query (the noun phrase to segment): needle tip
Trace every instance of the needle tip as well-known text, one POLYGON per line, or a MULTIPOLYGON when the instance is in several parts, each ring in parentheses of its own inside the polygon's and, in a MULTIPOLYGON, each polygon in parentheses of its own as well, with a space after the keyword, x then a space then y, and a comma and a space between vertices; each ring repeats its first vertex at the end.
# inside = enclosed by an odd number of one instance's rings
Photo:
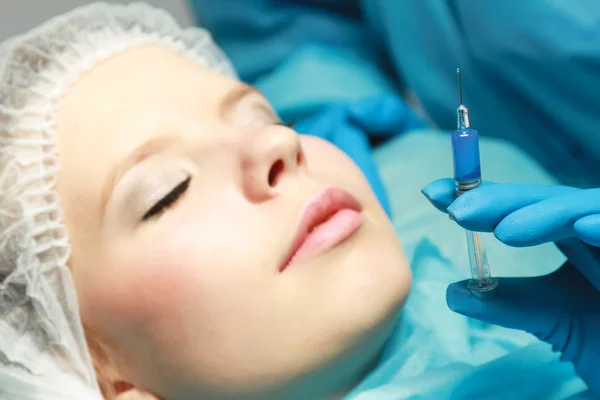
POLYGON ((462 106, 463 102, 462 87, 461 81, 460 68, 457 68, 458 87, 459 91, 459 97, 460 103, 462 106))

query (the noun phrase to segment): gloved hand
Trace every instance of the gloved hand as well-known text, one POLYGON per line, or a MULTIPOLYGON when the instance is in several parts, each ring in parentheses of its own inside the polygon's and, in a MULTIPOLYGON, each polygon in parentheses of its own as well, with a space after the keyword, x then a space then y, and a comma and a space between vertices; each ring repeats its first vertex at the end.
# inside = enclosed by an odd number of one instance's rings
POLYGON ((308 134, 326 139, 342 150, 359 166, 369 182, 380 203, 389 216, 390 208, 387 195, 372 156, 372 151, 369 139, 374 138, 380 139, 387 138, 411 129, 423 128, 427 125, 418 117, 402 99, 392 93, 386 93, 378 96, 363 98, 350 102, 334 104, 315 115, 294 123, 294 129, 299 133, 308 134))
POLYGON ((499 285, 492 299, 480 299, 472 295, 466 287, 466 281, 451 284, 447 291, 447 303, 451 309, 461 314, 505 327, 524 330, 551 344, 554 350, 562 352, 562 359, 573 363, 576 371, 593 392, 600 394, 600 246, 600 220, 600 189, 585 190, 562 186, 544 186, 517 184, 499 184, 487 183, 455 199, 453 179, 441 179, 426 186, 422 191, 436 208, 451 215, 460 226, 473 231, 492 232, 501 242, 515 247, 532 246, 553 240, 569 260, 556 271, 546 276, 527 278, 499 278, 499 285))

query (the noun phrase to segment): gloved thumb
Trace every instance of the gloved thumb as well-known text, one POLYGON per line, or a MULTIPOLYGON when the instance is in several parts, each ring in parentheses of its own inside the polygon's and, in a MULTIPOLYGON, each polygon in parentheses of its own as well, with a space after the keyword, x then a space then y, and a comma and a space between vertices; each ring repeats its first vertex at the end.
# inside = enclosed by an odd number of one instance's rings
POLYGON ((572 263, 568 262, 555 272, 545 276, 533 278, 500 278, 494 296, 482 299, 473 295, 467 287, 467 281, 459 282, 449 286, 447 292, 447 303, 451 309, 461 314, 504 327, 523 330, 552 345, 554 351, 560 351, 564 360, 573 362, 576 371, 590 387, 593 391, 600 392, 600 384, 598 380, 600 369, 597 360, 600 353, 600 341, 598 341, 598 322, 600 294, 572 263))
POLYGON ((509 328, 523 330, 535 335, 540 339, 551 343, 561 350, 568 340, 570 334, 568 323, 564 323, 564 316, 575 316, 588 306, 590 299, 598 297, 598 292, 573 265, 568 262, 552 274, 539 277, 515 278, 498 278, 498 285, 493 296, 486 298, 480 298, 473 294, 467 287, 467 281, 458 282, 450 285, 447 290, 446 298, 449 308, 455 312, 493 324, 509 328))
POLYGON ((536 334, 542 334, 550 323, 555 317, 556 313, 552 310, 548 310, 547 305, 541 304, 538 300, 540 282, 532 278, 499 278, 499 283, 492 297, 478 297, 467 288, 468 281, 461 281, 450 285, 447 290, 446 297, 448 307, 454 312, 492 324, 514 329, 522 330, 536 334))

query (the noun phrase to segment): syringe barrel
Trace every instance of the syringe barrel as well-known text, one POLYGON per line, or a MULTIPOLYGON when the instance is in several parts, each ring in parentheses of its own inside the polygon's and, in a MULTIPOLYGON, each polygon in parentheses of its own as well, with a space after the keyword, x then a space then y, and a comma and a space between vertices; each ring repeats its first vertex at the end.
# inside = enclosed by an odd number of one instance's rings
POLYGON ((467 286, 471 291, 480 293, 493 291, 498 285, 498 280, 492 277, 487 256, 487 250, 482 235, 479 233, 466 230, 467 242, 472 279, 468 282, 467 286))
POLYGON ((479 147, 478 134, 477 130, 469 128, 460 128, 451 133, 451 139, 453 155, 454 177, 457 184, 463 182, 469 186, 469 183, 474 184, 476 181, 475 187, 479 185, 481 178, 480 158, 479 147))

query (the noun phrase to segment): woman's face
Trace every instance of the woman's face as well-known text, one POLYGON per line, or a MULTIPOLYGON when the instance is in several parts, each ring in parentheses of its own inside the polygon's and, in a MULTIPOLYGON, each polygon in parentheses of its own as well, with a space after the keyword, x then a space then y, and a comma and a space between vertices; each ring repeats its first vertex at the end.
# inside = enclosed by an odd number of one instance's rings
POLYGON ((170 399, 227 398, 243 392, 246 399, 306 392, 308 397, 315 395, 318 384, 324 392, 344 391, 349 381, 359 378, 373 362, 410 287, 410 273, 395 234, 359 169, 339 149, 317 138, 297 135, 293 130, 277 124, 278 118, 265 98, 241 83, 202 68, 171 51, 158 47, 137 47, 100 64, 84 75, 63 98, 57 120, 60 157, 58 188, 72 244, 71 266, 76 284, 83 321, 111 350, 122 378, 136 386, 170 399), (361 219, 351 212, 319 235, 310 252, 286 265, 308 202, 331 186, 345 190, 359 200, 361 219))

